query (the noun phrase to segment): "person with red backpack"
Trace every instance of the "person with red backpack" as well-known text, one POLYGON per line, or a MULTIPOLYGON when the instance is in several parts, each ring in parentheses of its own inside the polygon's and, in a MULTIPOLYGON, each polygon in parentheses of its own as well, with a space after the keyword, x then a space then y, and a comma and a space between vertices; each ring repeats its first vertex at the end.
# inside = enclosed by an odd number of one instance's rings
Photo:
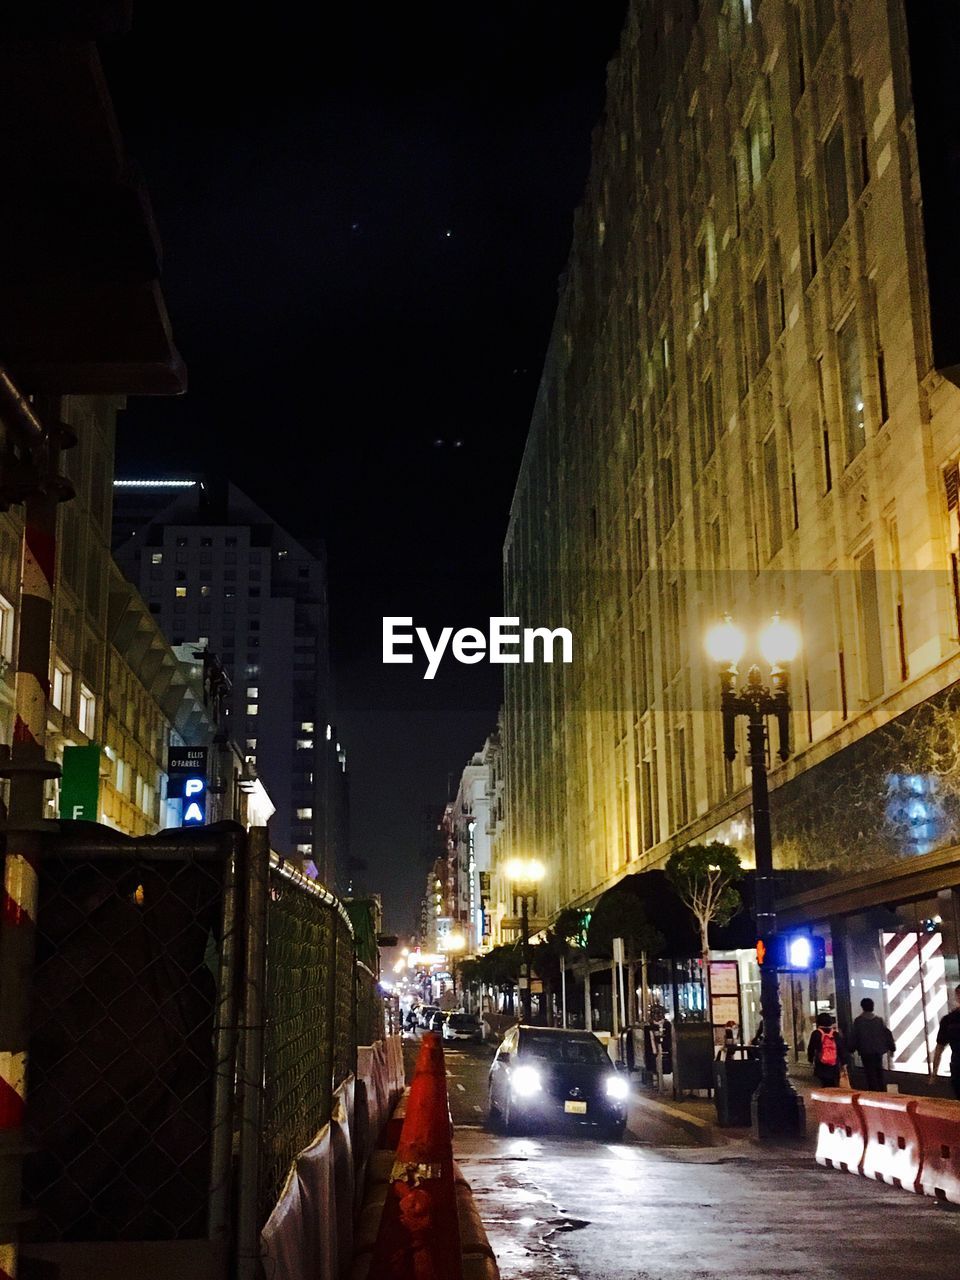
POLYGON ((837 1087, 840 1083, 841 1073, 847 1066, 848 1054, 844 1038, 841 1032, 836 1029, 834 1016, 827 1011, 817 1014, 816 1028, 812 1034, 808 1046, 807 1055, 809 1060, 813 1065, 814 1074, 819 1082, 826 1087, 837 1087))

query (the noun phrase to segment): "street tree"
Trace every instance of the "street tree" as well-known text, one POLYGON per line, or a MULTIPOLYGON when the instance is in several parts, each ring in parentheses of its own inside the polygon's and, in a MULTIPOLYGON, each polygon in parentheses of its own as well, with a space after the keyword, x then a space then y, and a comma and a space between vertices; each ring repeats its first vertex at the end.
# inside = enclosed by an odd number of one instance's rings
POLYGON ((602 896, 590 920, 588 939, 588 954, 600 958, 612 957, 613 940, 618 937, 623 938, 625 948, 633 957, 654 956, 661 952, 665 944, 664 936, 649 919, 641 899, 628 889, 615 887, 602 896))
POLYGON ((707 1009, 710 1010, 709 959, 709 928, 710 924, 725 925, 742 908, 742 898, 734 886, 742 877, 743 873, 737 853, 731 846, 716 841, 703 845, 690 845, 671 854, 664 871, 679 897, 695 917, 698 925, 707 1009))

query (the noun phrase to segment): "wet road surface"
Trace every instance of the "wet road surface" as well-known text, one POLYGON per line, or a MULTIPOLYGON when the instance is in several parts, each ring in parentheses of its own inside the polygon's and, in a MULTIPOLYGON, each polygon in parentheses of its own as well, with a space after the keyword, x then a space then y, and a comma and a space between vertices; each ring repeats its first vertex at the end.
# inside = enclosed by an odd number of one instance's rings
POLYGON ((527 1137, 502 1137, 485 1131, 486 1081, 492 1048, 445 1045, 456 1157, 473 1190, 504 1280, 704 1280, 709 1277, 792 1280, 943 1280, 960 1275, 960 1212, 911 1194, 817 1166, 807 1152, 768 1151, 740 1138, 712 1148, 699 1147, 685 1131, 634 1106, 624 1143, 605 1143, 587 1134, 541 1133, 527 1137))

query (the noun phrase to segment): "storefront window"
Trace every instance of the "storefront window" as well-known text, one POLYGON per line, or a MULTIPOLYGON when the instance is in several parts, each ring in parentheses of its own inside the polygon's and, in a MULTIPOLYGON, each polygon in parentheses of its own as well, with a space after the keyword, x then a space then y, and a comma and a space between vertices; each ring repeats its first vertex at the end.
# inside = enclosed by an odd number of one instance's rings
MULTIPOLYGON (((877 1011, 886 1021, 897 1043, 892 1065, 895 1070, 926 1076, 930 1070, 939 1022, 950 1007, 950 992, 960 980, 956 899, 953 890, 944 890, 935 896, 912 903, 872 909, 848 918, 848 956, 851 991, 851 1010, 855 1017, 860 1011, 860 1000, 867 996, 874 999, 877 1011)), ((946 1075, 949 1068, 944 1064, 940 1073, 946 1075)))

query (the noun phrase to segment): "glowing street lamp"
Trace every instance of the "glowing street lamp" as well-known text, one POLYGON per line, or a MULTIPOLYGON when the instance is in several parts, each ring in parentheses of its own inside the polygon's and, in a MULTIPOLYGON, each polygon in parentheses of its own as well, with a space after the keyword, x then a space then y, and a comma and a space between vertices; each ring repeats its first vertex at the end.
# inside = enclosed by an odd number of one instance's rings
POLYGON ((505 866, 505 873, 513 888, 514 893, 521 898, 522 945, 520 981, 523 1023, 529 1024, 532 1020, 529 951, 529 899, 536 895, 538 885, 547 873, 543 863, 534 858, 515 857, 508 860, 505 866))
MULTIPOLYGON (((706 634, 707 652, 719 667, 724 753, 730 761, 736 758, 736 722, 739 715, 747 717, 755 852, 755 899, 758 937, 765 943, 777 936, 766 754, 768 717, 777 718, 779 758, 786 760, 790 753, 790 706, 788 665, 801 650, 798 630, 776 615, 757 637, 757 645, 770 670, 766 682, 759 666, 754 663, 741 684, 737 667, 747 649, 747 636, 727 617, 706 634)), ((753 1099, 753 1114, 759 1138, 803 1136, 805 1104, 788 1080, 778 974, 775 966, 761 965, 761 1007, 763 1031, 761 1047, 762 1079, 753 1099)))

